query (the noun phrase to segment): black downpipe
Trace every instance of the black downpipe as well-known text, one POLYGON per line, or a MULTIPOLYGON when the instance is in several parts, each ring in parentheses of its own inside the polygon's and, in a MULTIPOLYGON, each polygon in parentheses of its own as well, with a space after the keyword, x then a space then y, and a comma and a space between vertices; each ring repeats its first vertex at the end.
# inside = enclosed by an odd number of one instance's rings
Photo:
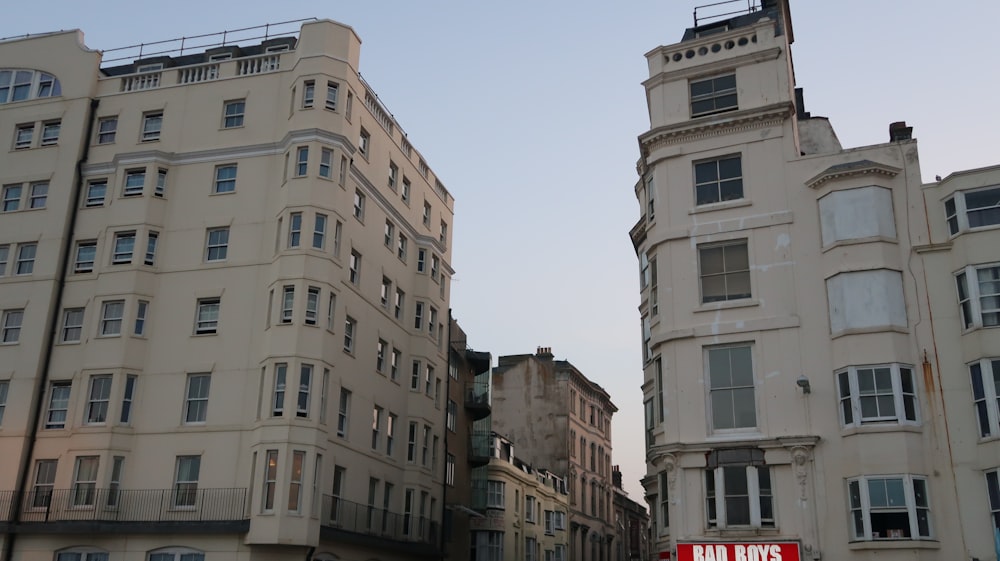
MULTIPOLYGON (((49 377, 48 373, 54 348, 54 342, 58 324, 73 239, 83 185, 83 167, 89 156, 89 152, 99 99, 90 99, 86 133, 80 159, 76 162, 74 191, 70 203, 70 214, 63 241, 56 277, 56 289, 50 309, 49 328, 43 344, 45 348, 34 390, 34 398, 29 414, 30 423, 22 447, 21 459, 18 471, 17 481, 11 506, 10 526, 12 530, 20 521, 21 508, 27 484, 34 447, 41 421, 40 413, 44 404, 45 392, 49 377)), ((4 542, 2 561, 12 561, 13 549, 17 533, 9 530, 6 535, 4 542)))
POLYGON ((439 534, 439 547, 442 560, 446 558, 445 541, 446 528, 445 524, 447 509, 447 488, 448 452, 449 454, 447 421, 448 411, 448 401, 450 397, 452 354, 453 353, 451 336, 452 330, 452 309, 448 308, 448 332, 446 348, 447 352, 445 400, 444 437, 444 469, 442 481, 442 513, 439 534))

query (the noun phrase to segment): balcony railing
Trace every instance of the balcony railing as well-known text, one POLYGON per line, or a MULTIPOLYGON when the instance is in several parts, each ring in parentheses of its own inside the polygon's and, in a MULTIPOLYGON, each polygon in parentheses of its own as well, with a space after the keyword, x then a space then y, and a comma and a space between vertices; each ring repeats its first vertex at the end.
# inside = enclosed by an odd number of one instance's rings
POLYGON ((415 542, 434 546, 438 546, 439 536, 438 523, 415 514, 401 514, 371 506, 352 502, 334 496, 323 495, 321 525, 347 532, 375 537, 381 539, 415 542))
MULTIPOLYGON (((82 485, 72 489, 30 491, 23 493, 18 520, 22 523, 36 523, 78 521, 117 522, 208 522, 235 521, 248 519, 246 508, 247 488, 204 489, 190 488, 126 490, 120 489, 99 489, 82 485)), ((14 518, 15 492, 3 490, 0 494, 0 522, 12 522, 14 518)))
POLYGON ((474 414, 474 420, 478 420, 490 414, 491 410, 491 405, 490 384, 487 382, 470 382, 465 385, 465 406, 470 412, 474 414))
POLYGON ((492 453, 492 444, 491 433, 487 431, 480 431, 474 430, 470 436, 470 442, 468 450, 468 455, 470 463, 474 466, 479 466, 488 464, 492 453))

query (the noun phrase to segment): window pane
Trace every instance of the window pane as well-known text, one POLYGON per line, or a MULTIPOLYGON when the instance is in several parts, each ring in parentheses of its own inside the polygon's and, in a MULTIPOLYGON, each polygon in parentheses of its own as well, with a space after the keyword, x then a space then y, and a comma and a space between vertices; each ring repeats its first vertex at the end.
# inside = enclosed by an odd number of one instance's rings
POLYGON ((906 503, 903 483, 902 479, 887 479, 885 483, 887 498, 889 506, 905 506, 906 503))
POLYGON ((734 411, 736 426, 745 428, 756 426, 754 392, 753 388, 744 388, 744 389, 733 390, 734 411))
POLYGON ((734 428, 733 395, 731 391, 723 390, 712 392, 712 400, 713 428, 720 429, 734 428))
POLYGON ((724 272, 724 260, 723 253, 724 247, 711 247, 701 249, 700 253, 701 267, 701 272, 703 275, 716 274, 724 272))

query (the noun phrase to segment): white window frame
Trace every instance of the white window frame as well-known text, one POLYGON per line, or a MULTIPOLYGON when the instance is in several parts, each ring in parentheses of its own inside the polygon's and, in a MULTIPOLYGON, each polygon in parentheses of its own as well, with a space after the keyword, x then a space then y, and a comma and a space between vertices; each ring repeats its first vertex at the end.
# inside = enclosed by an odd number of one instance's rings
POLYGON ((53 120, 53 121, 42 122, 42 130, 40 140, 40 146, 50 146, 58 144, 58 142, 61 126, 61 120, 53 120))
POLYGON ((486 507, 496 509, 505 509, 505 481, 487 479, 486 500, 486 507))
POLYGON ((689 106, 692 117, 696 117, 737 110, 739 106, 735 72, 731 71, 723 74, 705 77, 690 81, 688 91, 690 97, 689 106), (694 94, 694 87, 710 83, 711 91, 706 93, 694 94), (703 101, 713 101, 711 109, 695 110, 695 104, 703 101), (717 84, 716 81, 732 77, 733 87, 721 87, 727 84, 717 84), (735 96, 732 104, 719 105, 719 100, 730 96, 735 96))
POLYGON ((321 159, 319 169, 319 177, 330 179, 332 178, 332 163, 333 151, 327 148, 321 148, 321 159))
POLYGON ((341 388, 338 409, 338 415, 337 436, 346 439, 349 431, 350 409, 352 392, 344 388, 341 388))
POLYGON ((343 350, 348 353, 352 353, 354 352, 357 327, 357 321, 348 315, 345 320, 344 339, 343 350))
POLYGON ((993 357, 978 360, 968 364, 970 374, 973 406, 979 429, 980 439, 992 438, 1000 436, 1000 358, 993 357))
POLYGON ((353 216, 360 221, 364 222, 365 207, 366 199, 365 195, 361 193, 359 189, 356 188, 353 199, 353 216))
POLYGON ((315 89, 315 80, 306 80, 303 84, 303 92, 301 106, 304 109, 308 109, 314 107, 315 89))
POLYGON ((336 82, 328 81, 327 84, 327 90, 324 108, 336 112, 339 92, 339 86, 336 82))
POLYGON ((209 228, 206 233, 206 242, 205 261, 210 262, 227 261, 230 227, 223 227, 209 228))
POLYGON ((298 146, 296 152, 295 177, 303 177, 308 174, 309 146, 298 146))
POLYGON ((224 102, 223 121, 222 128, 226 129, 237 128, 242 128, 244 125, 246 98, 230 100, 224 102))
POLYGON ((93 272, 96 263, 97 247, 97 240, 83 240, 77 242, 76 250, 76 254, 74 262, 74 273, 76 274, 93 272), (89 255, 82 255, 85 253, 89 253, 89 255))
POLYGON ((748 299, 753 298, 750 257, 749 252, 749 239, 744 238, 720 242, 701 244, 697 245, 700 300, 702 304, 748 299), (704 252, 721 248, 723 262, 721 271, 705 272, 705 264, 704 252), (738 268, 734 262, 738 262, 739 255, 733 257, 734 264, 731 269, 726 256, 732 247, 738 251, 741 246, 746 256, 747 268, 738 268), (725 285, 724 291, 720 294, 713 290, 710 296, 705 287, 706 280, 721 278, 725 285), (736 282, 745 275, 748 293, 742 293, 735 290, 730 290, 729 285, 731 281, 736 282))
POLYGON ((321 291, 319 287, 308 286, 307 290, 304 322, 305 324, 314 326, 318 324, 318 314, 321 291))
POLYGON ((979 207, 969 211, 966 197, 970 194, 997 192, 996 196, 1000 197, 1000 185, 993 185, 971 190, 956 192, 950 197, 944 201, 945 213, 950 236, 955 236, 966 232, 984 230, 1000 226, 1000 220, 976 226, 970 226, 969 214, 979 212, 997 212, 996 205, 979 207))
POLYGON ((185 387, 184 418, 184 424, 189 425, 202 425, 206 423, 207 417, 207 411, 210 394, 211 375, 207 373, 197 373, 195 374, 188 374, 185 387))
POLYGON ((360 133, 359 137, 359 141, 358 152, 367 159, 370 151, 370 145, 371 139, 370 134, 367 130, 362 127, 360 133))
POLYGON ((133 230, 129 231, 117 232, 114 235, 114 241, 112 257, 112 265, 131 264, 134 256, 135 246, 137 238, 137 232, 133 230))
MULTIPOLYGON (((777 524, 774 475, 768 466, 742 465, 721 465, 713 469, 704 469, 704 495, 706 499, 706 527, 719 529, 738 528, 776 528, 777 524), (725 476, 725 469, 745 470, 750 524, 731 524, 727 519, 725 476), (760 480, 760 470, 766 471, 771 488, 771 494, 769 498, 771 502, 772 518, 768 519, 762 517, 760 480), (714 488, 714 508, 716 517, 712 519, 708 504, 713 497, 709 497, 709 491, 708 486, 710 476, 714 488)), ((743 495, 729 495, 736 497, 743 495)))
POLYGON ((158 141, 161 136, 163 120, 164 115, 163 111, 154 111, 143 114, 141 134, 140 141, 145 142, 158 141))
POLYGON ((26 209, 40 209, 45 208, 46 204, 49 187, 49 182, 35 182, 30 184, 30 187, 26 209))
POLYGON ((287 387, 287 363, 276 363, 274 369, 274 379, 271 404, 271 417, 283 417, 284 405, 287 387))
POLYGON ((984 328, 1000 327, 1000 307, 990 307, 986 302, 1000 300, 1000 263, 987 263, 989 264, 969 265, 955 273, 957 291, 958 291, 961 324, 964 330, 984 328), (996 289, 990 288, 990 292, 984 294, 983 284, 993 284, 996 289), (980 272, 986 272, 994 278, 980 279, 980 272))
POLYGON ((301 418, 308 418, 310 413, 311 405, 311 387, 313 378, 314 368, 312 364, 300 364, 299 384, 296 405, 296 417, 301 418))
POLYGON ((848 497, 849 533, 849 541, 918 540, 926 540, 935 538, 931 513, 928 478, 920 475, 902 474, 856 476, 846 480, 848 497), (876 535, 872 528, 871 516, 874 509, 886 512, 906 512, 912 537, 886 536, 876 535), (870 493, 871 482, 879 480, 898 480, 902 482, 905 504, 872 507, 870 493), (926 511, 927 534, 920 534, 918 515, 918 510, 926 511), (916 505, 915 488, 922 484, 925 496, 925 505, 916 505), (852 494, 852 487, 857 484, 858 495, 852 494), (858 514, 861 518, 861 528, 858 528, 858 514), (918 534, 915 538, 914 533, 918 534))
POLYGON ((290 468, 289 491, 287 509, 290 512, 297 513, 301 512, 305 459, 306 461, 306 452, 301 450, 293 450, 292 455, 292 460, 290 468))
POLYGON ((72 385, 71 381, 65 380, 53 381, 50 385, 46 411, 45 429, 64 429, 68 420, 68 412, 70 400, 72 393, 72 385))
POLYGON ((37 253, 37 244, 33 243, 23 243, 18 245, 17 259, 15 265, 15 275, 28 275, 33 273, 34 264, 37 253))
POLYGON ((113 379, 111 375, 95 375, 90 377, 88 391, 86 408, 84 418, 84 425, 103 425, 108 422, 108 418, 112 384, 113 379))
POLYGON ((154 197, 162 198, 165 196, 165 192, 167 185, 167 176, 168 170, 161 168, 157 169, 156 181, 153 194, 154 197))
POLYGON ((842 427, 850 427, 880 424, 920 425, 918 376, 913 366, 899 363, 888 364, 851 366, 836 372, 837 395, 840 419, 842 427), (893 408, 893 415, 879 415, 863 414, 863 410, 870 409, 870 405, 862 407, 862 399, 875 404, 876 408, 887 407, 890 402, 893 408), (889 369, 889 387, 878 387, 879 373, 889 369), (873 387, 861 394, 861 386, 869 384, 862 378, 872 377, 873 387), (908 371, 910 391, 905 391, 904 371, 908 371), (906 403, 911 405, 913 419, 907 418, 906 403), (888 404, 884 398, 890 398, 888 404))
POLYGON ((219 320, 221 309, 221 297, 212 297, 210 298, 201 298, 197 300, 195 323, 195 334, 202 335, 217 334, 219 320), (211 312, 214 306, 214 318, 211 312))
POLYGON ((226 194, 236 192, 236 182, 238 174, 238 164, 233 163, 215 166, 215 170, 212 194, 226 194))
POLYGON ((758 427, 759 417, 756 405, 757 398, 754 345, 748 342, 742 342, 715 346, 711 346, 703 348, 705 369, 705 385, 708 399, 709 425, 714 433, 722 433, 756 431, 758 427), (730 365, 732 357, 732 350, 747 349, 750 360, 751 379, 749 383, 737 383, 730 378, 730 385, 714 387, 712 383, 711 362, 712 354, 723 351, 729 351, 730 365), (728 392, 731 397, 728 403, 735 404, 735 396, 746 391, 750 390, 753 394, 754 412, 754 421, 752 425, 742 424, 736 417, 735 408, 733 411, 732 426, 717 427, 715 420, 715 408, 726 403, 723 392, 728 392), (719 404, 715 402, 718 395, 719 404))
POLYGON ((694 186, 694 203, 698 207, 745 199, 742 163, 742 155, 737 153, 694 162, 692 164, 692 174, 694 186), (739 174, 722 177, 722 166, 724 161, 728 164, 734 159, 739 169, 739 174), (714 173, 712 178, 699 178, 699 169, 706 170, 711 169, 714 173), (738 184, 738 196, 724 195, 724 187, 731 191, 738 184), (703 193, 711 194, 711 197, 702 197, 703 193))
POLYGON ((99 336, 104 337, 117 337, 121 335, 125 313, 124 315, 125 300, 110 300, 102 302, 102 310, 99 331, 99 336), (117 315, 113 314, 117 311, 117 315))
POLYGON ((1000 528, 1000 469, 993 469, 985 471, 987 495, 989 499, 989 507, 994 528, 1000 528))
POLYGON ((349 279, 352 284, 356 285, 360 285, 360 271, 362 259, 362 255, 356 250, 352 248, 349 263, 349 279))
POLYGON ((18 124, 15 130, 15 138, 14 149, 17 150, 31 148, 33 143, 33 135, 35 127, 35 123, 18 124))
POLYGON ((198 501, 198 482, 200 475, 201 455, 176 456, 175 473, 173 491, 172 508, 180 510, 192 509, 196 508, 198 501), (182 474, 182 465, 186 462, 192 462, 194 469, 194 478, 189 477, 193 474, 182 474), (187 477, 182 479, 182 475, 187 477))
POLYGON ((323 250, 325 247, 325 243, 328 220, 327 214, 316 213, 314 217, 314 228, 312 242, 312 246, 314 249, 323 250))
POLYGON ((84 208, 89 208, 103 206, 105 202, 107 194, 107 187, 108 183, 107 179, 101 179, 97 180, 92 180, 88 181, 84 204, 84 208), (100 193, 99 196, 95 194, 95 190, 100 189, 100 193))
POLYGON ((274 508, 277 486, 278 460, 278 450, 266 450, 264 460, 263 487, 261 499, 261 508, 262 512, 267 513, 273 512, 274 508))
POLYGON ((155 262, 155 256, 158 240, 159 233, 155 231, 147 231, 147 241, 143 264, 149 266, 154 266, 155 262))
POLYGON ((2 322, 0 322, 0 344, 18 344, 24 316, 24 309, 9 309, 2 312, 2 322))
POLYGON ((115 142, 116 138, 118 118, 117 116, 107 116, 98 119, 97 144, 111 144, 115 142))
POLYGON ((303 212, 292 212, 289 216, 289 225, 288 242, 287 247, 291 249, 300 247, 301 243, 302 222, 303 216, 303 212))
POLYGON ((0 210, 3 212, 14 212, 20 210, 21 201, 23 193, 23 184, 19 183, 3 185, 3 193, 2 206, 0 206, 0 210))

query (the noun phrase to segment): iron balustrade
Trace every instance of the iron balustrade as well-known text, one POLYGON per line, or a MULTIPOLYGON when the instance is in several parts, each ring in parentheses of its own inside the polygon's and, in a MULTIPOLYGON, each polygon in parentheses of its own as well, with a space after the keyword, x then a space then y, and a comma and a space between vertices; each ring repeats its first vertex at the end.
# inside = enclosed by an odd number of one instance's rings
MULTIPOLYGON (((235 521, 248 519, 246 506, 247 488, 216 488, 200 489, 181 486, 171 489, 140 489, 96 488, 86 485, 79 485, 72 489, 24 491, 18 519, 20 523, 36 523, 74 521, 124 522, 186 522, 235 521)), ((0 522, 14 522, 15 491, 2 491, 0 495, 0 522)))
POLYGON ((343 531, 399 541, 406 541, 422 543, 437 547, 439 540, 439 523, 415 514, 398 513, 373 506, 353 502, 329 495, 323 495, 321 518, 321 525, 343 531))

